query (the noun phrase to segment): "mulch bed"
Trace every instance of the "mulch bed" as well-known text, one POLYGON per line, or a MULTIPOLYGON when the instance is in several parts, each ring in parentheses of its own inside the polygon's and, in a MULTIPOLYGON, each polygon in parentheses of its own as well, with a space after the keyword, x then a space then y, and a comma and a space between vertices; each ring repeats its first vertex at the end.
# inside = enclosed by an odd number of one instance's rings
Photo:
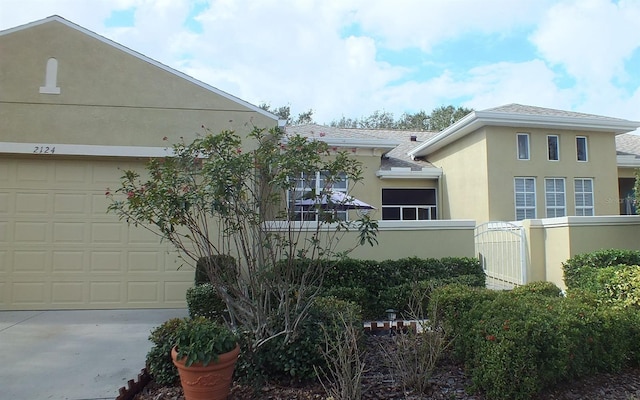
MULTIPOLYGON (((381 345, 390 340, 388 336, 368 336, 366 343, 365 365, 367 369, 362 380, 363 400, 416 400, 420 399, 449 400, 488 400, 483 394, 466 392, 472 381, 464 373, 463 367, 445 355, 430 380, 431 386, 426 394, 406 392, 393 378, 390 372, 384 365, 381 345)), ((537 396, 535 400, 640 400, 640 368, 626 370, 618 374, 603 374, 560 385, 537 396)), ((327 396, 320 384, 312 383, 297 387, 269 384, 257 389, 235 383, 227 400, 325 400, 327 396)), ((132 399, 136 400, 184 400, 181 387, 160 387, 152 381, 132 399)))

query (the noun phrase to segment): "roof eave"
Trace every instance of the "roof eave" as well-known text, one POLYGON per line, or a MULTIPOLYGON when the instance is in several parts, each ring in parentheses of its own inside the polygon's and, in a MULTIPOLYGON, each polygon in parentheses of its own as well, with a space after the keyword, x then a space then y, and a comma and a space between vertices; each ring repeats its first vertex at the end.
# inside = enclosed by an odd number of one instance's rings
POLYGON ((570 117, 507 113, 484 111, 475 111, 468 115, 409 153, 413 157, 420 157, 425 156, 484 126, 512 126, 520 128, 536 128, 580 130, 602 132, 611 132, 618 134, 630 132, 640 127, 640 122, 636 121, 570 117))
POLYGON ((617 155, 617 165, 618 167, 627 168, 640 168, 640 158, 637 157, 633 155, 617 155))
POLYGON ((442 168, 423 168, 419 171, 397 170, 380 170, 376 171, 376 176, 381 179, 440 179, 443 173, 442 168))

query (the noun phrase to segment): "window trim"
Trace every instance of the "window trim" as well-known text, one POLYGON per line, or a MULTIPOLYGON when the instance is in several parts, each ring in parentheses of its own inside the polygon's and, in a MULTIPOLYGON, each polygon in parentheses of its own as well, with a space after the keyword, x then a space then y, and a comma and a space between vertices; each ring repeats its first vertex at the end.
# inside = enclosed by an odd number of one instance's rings
POLYGON ((588 156, 588 140, 587 136, 586 136, 578 135, 580 136, 576 136, 576 158, 577 162, 588 162, 589 157, 588 156), (583 139, 584 141, 584 160, 580 160, 579 144, 578 143, 579 139, 583 139))
POLYGON ((560 161, 560 139, 559 135, 554 134, 551 134, 547 135, 547 157, 548 161, 560 161), (550 139, 553 137, 557 138, 556 139, 556 154, 557 158, 552 160, 551 155, 551 148, 550 139))
POLYGON ((403 219, 403 209, 410 209, 412 208, 416 210, 416 216, 419 216, 419 209, 427 209, 429 218, 425 220, 439 220, 438 199, 438 189, 434 187, 382 187, 380 192, 381 196, 381 214, 380 221, 397 221, 403 222, 410 221, 426 221, 423 219, 403 219), (393 205, 385 205, 382 201, 382 194, 384 190, 433 190, 435 203, 434 205, 419 204, 411 205, 403 205, 399 204, 393 205), (383 210, 386 208, 400 208, 400 219, 389 219, 385 220, 383 217, 383 210), (435 218, 431 218, 432 214, 432 210, 434 210, 435 218))
MULTIPOLYGON (((300 215, 300 218, 291 218, 292 221, 305 222, 320 222, 318 217, 319 213, 315 210, 304 210, 304 206, 295 206, 293 203, 296 199, 291 196, 297 192, 301 192, 305 193, 314 190, 319 194, 324 188, 321 187, 323 171, 316 171, 314 178, 305 178, 302 172, 300 178, 292 178, 295 179, 301 179, 302 182, 313 179, 315 188, 306 190, 306 186, 302 187, 298 187, 297 182, 292 190, 287 191, 287 203, 288 211, 292 215, 300 215), (311 215, 315 215, 313 219, 309 219, 305 218, 305 215, 311 215)), ((348 194, 349 186, 349 180, 345 173, 344 182, 344 188, 338 187, 333 187, 330 189, 348 194)), ((349 215, 348 210, 335 210, 336 215, 344 215, 343 221, 349 221, 349 215)))
POLYGON ((517 160, 524 161, 530 160, 530 133, 526 133, 522 132, 524 133, 517 133, 516 138, 516 154, 517 160), (521 157, 520 138, 523 137, 526 139, 524 143, 526 144, 526 157, 521 157))
POLYGON ((566 179, 563 177, 545 177, 545 212, 546 218, 563 217, 567 215, 566 207, 566 179), (554 196, 561 193, 555 190, 556 186, 555 181, 560 180, 563 182, 563 190, 562 194, 563 198, 563 204, 561 207, 556 205, 552 206, 549 205, 548 197, 547 197, 549 193, 553 193, 554 196), (554 181, 554 191, 552 192, 547 191, 547 181, 554 181), (556 211, 558 210, 562 210, 562 215, 558 215, 550 216, 549 213, 550 208, 556 211))
MULTIPOLYGON (((574 180, 574 214, 577 216, 595 216, 594 179, 589 177, 575 177, 574 180), (579 181, 591 181, 591 191, 587 192, 583 191, 579 192, 576 189, 576 183, 579 181), (591 198, 591 206, 578 206, 577 196, 580 195, 584 196, 586 194, 590 194, 591 198), (584 214, 584 210, 589 210, 587 209, 591 210, 591 214, 587 215, 584 214), (578 212, 579 209, 583 210, 583 213, 579 215, 578 212)), ((584 183, 583 186, 584 189, 584 183)))
MULTIPOLYGON (((520 177, 514 177, 513 185, 514 191, 514 209, 515 213, 514 214, 515 220, 519 220, 518 217, 518 210, 520 209, 525 211, 525 214, 527 210, 533 210, 533 215, 532 219, 537 219, 537 181, 536 177, 518 176, 520 177), (533 196, 534 202, 533 206, 518 207, 517 198, 516 183, 518 179, 522 179, 526 180, 529 179, 533 180, 533 196)), ((522 219, 527 219, 526 216, 522 219)), ((524 194, 529 193, 525 191, 524 194)))

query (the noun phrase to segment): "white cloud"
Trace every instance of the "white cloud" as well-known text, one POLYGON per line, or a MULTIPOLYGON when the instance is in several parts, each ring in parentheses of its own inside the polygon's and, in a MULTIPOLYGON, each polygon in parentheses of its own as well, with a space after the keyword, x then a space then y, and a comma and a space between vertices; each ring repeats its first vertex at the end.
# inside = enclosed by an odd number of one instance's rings
POLYGON ((535 33, 531 37, 532 42, 536 45, 542 56, 550 62, 562 66, 582 84, 599 84, 610 81, 614 76, 625 76, 624 62, 636 49, 640 48, 640 1, 621 1, 617 4, 603 0, 580 0, 567 3, 561 3, 551 7, 535 33))

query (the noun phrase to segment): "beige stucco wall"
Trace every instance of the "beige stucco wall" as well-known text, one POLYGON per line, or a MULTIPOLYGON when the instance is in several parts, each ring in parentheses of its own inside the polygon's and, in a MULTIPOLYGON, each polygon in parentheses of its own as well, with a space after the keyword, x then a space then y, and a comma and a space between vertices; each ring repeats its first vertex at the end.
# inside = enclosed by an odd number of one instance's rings
POLYGON ((263 127, 277 126, 277 121, 174 74, 61 23, 55 21, 0 36, 3 53, 11 57, 0 57, 0 127, 3 141, 50 144, 60 143, 94 145, 147 146, 166 146, 165 136, 175 143, 181 136, 189 138, 202 131, 202 124, 215 130, 228 129, 249 131, 252 125, 263 127), (58 64, 57 84, 61 94, 41 94, 38 89, 44 85, 47 60, 51 57, 57 58, 58 64))
POLYGON ((529 273, 528 281, 546 280, 554 283, 560 287, 565 288, 562 263, 573 256, 598 250, 615 248, 622 249, 640 250, 640 216, 611 216, 577 217, 566 217, 523 221, 527 240, 529 273))
POLYGON ((437 167, 442 168, 443 172, 440 197, 442 201, 439 211, 440 219, 474 219, 480 221, 489 220, 488 185, 486 138, 485 130, 481 129, 470 134, 428 156, 427 159, 437 167))
POLYGON ((536 177, 536 210, 538 218, 545 218, 545 178, 565 178, 566 210, 567 216, 575 215, 574 178, 593 178, 595 215, 618 215, 618 198, 615 143, 614 133, 588 132, 565 130, 533 129, 524 129, 505 127, 491 127, 487 137, 489 196, 490 217, 494 220, 513 220, 515 216, 514 177, 536 177), (517 133, 530 133, 530 160, 517 160, 517 133), (560 161, 548 161, 547 156, 547 135, 558 135, 560 143, 560 161), (588 143, 588 162, 578 162, 576 158, 576 136, 586 136, 588 143))
POLYGON ((634 178, 635 180, 635 172, 638 168, 628 167, 618 167, 618 177, 623 178, 634 178))

